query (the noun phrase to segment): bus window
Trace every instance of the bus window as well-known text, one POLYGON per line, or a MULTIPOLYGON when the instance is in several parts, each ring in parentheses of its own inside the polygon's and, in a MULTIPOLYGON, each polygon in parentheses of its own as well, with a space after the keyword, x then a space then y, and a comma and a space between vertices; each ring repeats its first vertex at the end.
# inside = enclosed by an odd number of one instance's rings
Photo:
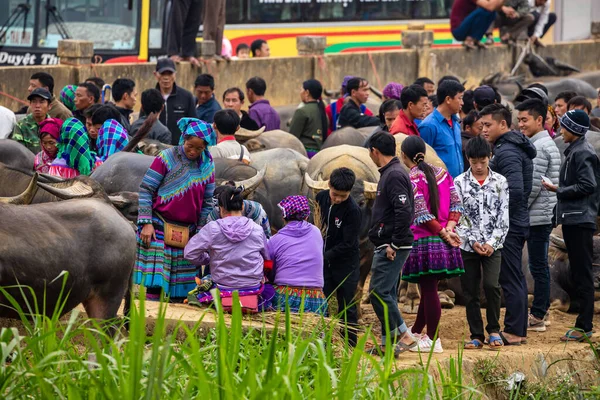
POLYGON ((31 47, 33 44, 34 29, 36 13, 35 1, 30 3, 31 7, 25 12, 26 9, 21 7, 21 4, 28 4, 22 0, 10 0, 6 1, 0 1, 0 17, 1 15, 0 30, 11 16, 15 16, 19 13, 19 17, 13 20, 13 24, 7 27, 6 33, 3 38, 0 38, 0 46, 21 47, 31 47))
POLYGON ((137 38, 139 31, 139 20, 138 15, 140 7, 140 0, 133 0, 133 6, 130 11, 127 6, 128 1, 118 0, 40 0, 40 20, 38 43, 40 47, 53 48, 58 47, 58 41, 62 39, 60 32, 60 17, 64 22, 64 27, 73 39, 93 41, 95 50, 132 50, 136 48, 137 38), (56 17, 51 13, 48 19, 48 23, 46 27, 46 19, 47 7, 48 3, 56 8, 56 17))
POLYGON ((452 0, 432 0, 426 1, 404 0, 340 0, 334 1, 312 0, 288 0, 284 2, 277 0, 227 0, 227 24, 273 23, 284 22, 284 23, 301 22, 305 23, 359 21, 395 20, 438 18, 448 18, 452 0))
POLYGON ((167 0, 151 0, 150 7, 150 20, 149 43, 149 49, 161 49, 163 41, 164 33, 165 20, 167 13, 165 8, 166 6, 167 0))

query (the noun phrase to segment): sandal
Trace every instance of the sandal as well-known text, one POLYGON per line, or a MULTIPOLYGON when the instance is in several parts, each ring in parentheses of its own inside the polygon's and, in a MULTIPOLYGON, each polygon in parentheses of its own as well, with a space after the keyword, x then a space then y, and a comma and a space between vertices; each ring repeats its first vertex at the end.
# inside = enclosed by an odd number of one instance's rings
POLYGON ((411 344, 408 345, 402 342, 401 341, 397 343, 394 349, 394 357, 396 358, 402 354, 409 351, 417 346, 418 342, 418 341, 414 340, 411 344))
POLYGON ((484 345, 483 344, 479 339, 472 339, 471 341, 464 343, 464 348, 465 350, 469 350, 482 349, 484 345))
POLYGON ((585 332, 580 331, 582 330, 576 329, 570 329, 572 330, 568 330, 566 334, 560 338, 561 341, 566 342, 584 342, 591 338, 593 334, 593 331, 585 332))
POLYGON ((505 346, 504 345, 504 341, 502 337, 498 334, 494 333, 495 334, 490 334, 489 338, 488 343, 491 348, 496 348, 505 346))
POLYGON ((467 51, 472 50, 474 50, 478 48, 473 44, 475 43, 469 42, 463 42, 462 45, 467 51))
POLYGON ((505 346, 519 346, 521 345, 521 341, 520 340, 517 342, 511 342, 507 340, 503 333, 504 332, 499 332, 498 334, 502 341, 505 346))

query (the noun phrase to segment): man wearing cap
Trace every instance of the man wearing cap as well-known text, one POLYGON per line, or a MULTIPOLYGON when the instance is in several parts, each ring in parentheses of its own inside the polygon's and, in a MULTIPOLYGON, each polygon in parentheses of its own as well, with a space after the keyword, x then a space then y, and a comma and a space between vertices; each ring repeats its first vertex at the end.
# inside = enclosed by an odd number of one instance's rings
MULTIPOLYGON (((28 88, 28 92, 30 93, 37 88, 43 88, 47 90, 53 95, 54 83, 53 76, 45 72, 37 72, 31 75, 28 88)), ((54 96, 50 104, 50 109, 49 114, 51 118, 58 118, 64 121, 72 116, 72 112, 57 99, 54 96)), ((27 114, 31 114, 31 109, 27 107, 27 114)))
POLYGON ((576 320, 575 328, 568 331, 560 340, 565 341, 584 341, 592 335, 594 308, 594 279, 592 270, 593 244, 593 236, 596 229, 596 221, 600 199, 598 187, 600 180, 599 160, 593 147, 586 138, 590 123, 589 117, 584 110, 572 110, 565 113, 560 122, 562 127, 562 136, 565 143, 570 144, 564 152, 565 159, 560 170, 558 187, 543 180, 542 185, 548 190, 556 192, 558 201, 555 211, 556 225, 562 225, 563 236, 569 259, 571 279, 578 284, 572 301, 579 303, 579 314, 576 320))
POLYGON ((192 93, 176 85, 176 73, 175 64, 170 58, 159 58, 156 67, 154 74, 157 80, 156 89, 160 91, 162 96, 165 101, 164 110, 160 115, 159 121, 169 129, 172 135, 172 145, 178 145, 181 133, 176 122, 185 117, 196 118, 195 104, 195 100, 192 93))
POLYGON ((481 111, 485 107, 492 104, 496 103, 496 94, 493 88, 487 85, 483 85, 475 89, 473 93, 473 105, 476 111, 481 111))
POLYGON ((11 139, 21 143, 36 155, 41 150, 39 134, 39 124, 44 120, 51 117, 47 114, 51 107, 52 95, 47 89, 41 88, 37 88, 32 91, 28 97, 30 104, 31 113, 17 123, 9 137, 11 139))

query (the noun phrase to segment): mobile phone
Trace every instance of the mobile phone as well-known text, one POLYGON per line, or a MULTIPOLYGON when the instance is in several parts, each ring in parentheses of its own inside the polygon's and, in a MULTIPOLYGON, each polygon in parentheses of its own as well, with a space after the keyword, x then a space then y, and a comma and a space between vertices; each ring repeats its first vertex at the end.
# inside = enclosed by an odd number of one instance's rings
POLYGON ((547 177, 545 176, 540 177, 542 178, 542 181, 550 185, 552 185, 553 184, 551 180, 547 177))

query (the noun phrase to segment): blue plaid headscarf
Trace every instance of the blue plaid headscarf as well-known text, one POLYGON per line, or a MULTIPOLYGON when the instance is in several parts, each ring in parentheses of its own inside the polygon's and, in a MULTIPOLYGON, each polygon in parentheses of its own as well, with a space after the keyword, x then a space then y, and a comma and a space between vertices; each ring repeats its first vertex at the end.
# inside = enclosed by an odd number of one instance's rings
POLYGON ((207 144, 207 146, 212 146, 216 145, 216 135, 211 125, 206 122, 196 118, 181 118, 177 123, 178 127, 182 133, 180 138, 179 145, 183 145, 185 140, 185 136, 194 136, 204 140, 207 144))
POLYGON ((127 134, 127 132, 121 124, 113 119, 111 119, 104 122, 104 123, 98 132, 98 139, 97 143, 98 153, 98 158, 104 161, 110 156, 115 153, 123 150, 129 141, 127 134))

